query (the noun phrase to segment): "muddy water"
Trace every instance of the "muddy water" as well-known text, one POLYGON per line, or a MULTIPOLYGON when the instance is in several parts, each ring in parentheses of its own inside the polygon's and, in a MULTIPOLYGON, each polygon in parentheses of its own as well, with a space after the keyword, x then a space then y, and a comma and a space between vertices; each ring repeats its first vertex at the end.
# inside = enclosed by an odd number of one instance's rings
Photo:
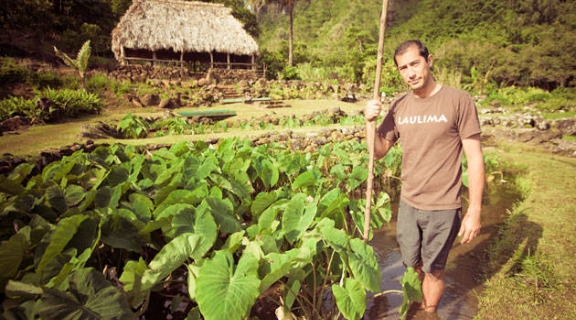
MULTIPOLYGON (((487 265, 486 250, 491 242, 496 237, 499 228, 507 216, 507 212, 519 198, 516 192, 504 185, 489 189, 483 200, 482 221, 482 229, 480 234, 470 243, 463 245, 456 239, 449 256, 446 268, 446 288, 442 299, 439 304, 436 317, 432 317, 421 311, 414 313, 409 313, 408 319, 418 320, 423 319, 472 319, 477 311, 478 303, 477 296, 483 289, 483 267, 487 265)), ((405 271, 396 239, 396 219, 397 209, 393 208, 393 220, 383 228, 375 232, 374 238, 371 243, 378 258, 382 280, 381 287, 382 291, 391 290, 402 290, 399 282, 405 271)), ((403 296, 394 292, 367 300, 367 310, 363 320, 399 319, 399 309, 402 304, 403 296)))

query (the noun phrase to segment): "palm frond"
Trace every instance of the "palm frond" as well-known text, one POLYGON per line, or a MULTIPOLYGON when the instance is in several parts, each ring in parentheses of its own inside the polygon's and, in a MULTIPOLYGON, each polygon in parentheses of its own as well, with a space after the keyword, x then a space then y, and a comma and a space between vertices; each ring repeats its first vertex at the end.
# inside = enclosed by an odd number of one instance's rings
POLYGON ((55 53, 59 58, 63 60, 64 63, 68 66, 72 68, 77 68, 76 61, 68 56, 67 54, 59 50, 58 50, 56 46, 53 46, 55 53))
POLYGON ((79 51, 77 57, 76 61, 78 69, 80 72, 84 72, 86 70, 91 53, 90 40, 87 40, 83 45, 79 51))

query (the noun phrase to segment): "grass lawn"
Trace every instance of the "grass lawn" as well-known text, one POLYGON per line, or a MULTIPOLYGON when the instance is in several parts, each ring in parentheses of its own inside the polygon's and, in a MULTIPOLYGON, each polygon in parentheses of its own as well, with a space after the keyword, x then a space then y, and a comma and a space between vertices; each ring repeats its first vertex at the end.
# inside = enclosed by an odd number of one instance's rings
POLYGON ((573 319, 576 314, 576 282, 573 276, 576 253, 576 159, 551 155, 520 144, 500 146, 501 154, 508 163, 512 163, 523 172, 516 182, 524 194, 524 200, 516 205, 510 213, 510 219, 489 252, 490 266, 485 290, 481 295, 477 319, 573 319))
MULTIPOLYGON (((112 107, 104 109, 101 115, 93 116, 86 116, 76 119, 71 119, 65 123, 33 126, 19 134, 0 136, 0 152, 22 157, 37 156, 43 151, 58 149, 75 143, 84 144, 88 139, 80 135, 82 126, 100 121, 120 120, 126 114, 130 113, 144 117, 160 117, 168 110, 155 107, 140 108, 112 107)), ((172 109, 173 112, 224 109, 236 111, 237 115, 224 121, 243 121, 258 118, 268 114, 275 114, 281 116, 293 115, 298 116, 337 107, 349 114, 356 113, 364 109, 365 102, 348 103, 337 100, 284 100, 289 108, 266 109, 254 104, 239 103, 226 105, 216 105, 209 107, 172 109)), ((222 138, 241 135, 247 137, 257 136, 263 133, 262 131, 243 131, 237 132, 232 131, 220 134, 192 135, 176 135, 134 140, 102 139, 92 139, 96 144, 107 143, 146 144, 170 144, 184 140, 207 140, 217 138, 222 138)), ((311 127, 301 129, 308 132, 311 127)))

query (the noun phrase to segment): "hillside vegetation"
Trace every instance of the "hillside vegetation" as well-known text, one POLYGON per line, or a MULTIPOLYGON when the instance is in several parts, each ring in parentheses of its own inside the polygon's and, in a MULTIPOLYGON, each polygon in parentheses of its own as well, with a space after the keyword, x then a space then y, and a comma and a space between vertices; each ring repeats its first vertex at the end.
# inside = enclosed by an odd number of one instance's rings
MULTIPOLYGON (((391 58, 392 52, 398 43, 411 38, 419 38, 426 42, 437 59, 437 76, 447 83, 472 91, 480 92, 503 86, 533 86, 548 90, 576 86, 576 65, 573 56, 576 51, 576 2, 559 0, 523 0, 519 1, 475 0, 464 1, 456 0, 435 1, 431 0, 394 0, 389 3, 385 49, 384 87, 392 88, 401 85, 396 75, 391 58)), ((204 2, 222 2, 234 9, 233 13, 257 39, 261 48, 260 64, 266 65, 271 75, 287 79, 348 81, 370 85, 374 76, 379 19, 382 1, 340 0, 297 0, 294 12, 294 68, 286 67, 288 52, 288 18, 278 0, 259 1, 269 4, 254 12, 246 8, 244 0, 214 0, 204 2)), ((91 40, 93 51, 93 62, 112 64, 110 49, 110 32, 130 4, 132 0, 93 0, 89 2, 78 0, 52 0, 39 3, 35 0, 8 1, 0 6, 0 25, 2 30, 0 56, 32 56, 56 62, 51 50, 53 44, 67 52, 74 52, 87 40, 91 40)))
MULTIPOLYGON (((390 61, 395 45, 408 39, 416 38, 425 41, 437 58, 437 68, 453 81, 469 90, 485 90, 487 86, 535 86, 550 90, 560 87, 573 87, 576 83, 576 62, 571 58, 576 50, 576 3, 572 1, 548 0, 496 1, 473 0, 469 1, 398 0, 390 2, 387 18, 388 25, 385 43, 385 55, 388 67, 394 67, 390 61)), ((309 63, 315 67, 329 67, 336 73, 352 79, 368 81, 372 75, 369 71, 373 66, 375 58, 381 1, 314 0, 309 3, 304 2, 295 9, 294 39, 299 63, 309 63)), ((284 50, 287 35, 285 30, 288 23, 285 16, 271 9, 259 16, 261 31, 259 40, 264 50, 284 50)))

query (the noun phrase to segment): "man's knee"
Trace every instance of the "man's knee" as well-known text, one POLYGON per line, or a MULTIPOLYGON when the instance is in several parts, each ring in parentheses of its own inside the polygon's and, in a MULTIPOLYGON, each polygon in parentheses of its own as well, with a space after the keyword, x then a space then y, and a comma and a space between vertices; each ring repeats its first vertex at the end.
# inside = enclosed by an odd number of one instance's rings
POLYGON ((440 281, 444 281, 445 277, 445 270, 443 269, 438 269, 436 270, 431 271, 433 272, 426 273, 426 277, 430 277, 432 279, 430 280, 440 281))

